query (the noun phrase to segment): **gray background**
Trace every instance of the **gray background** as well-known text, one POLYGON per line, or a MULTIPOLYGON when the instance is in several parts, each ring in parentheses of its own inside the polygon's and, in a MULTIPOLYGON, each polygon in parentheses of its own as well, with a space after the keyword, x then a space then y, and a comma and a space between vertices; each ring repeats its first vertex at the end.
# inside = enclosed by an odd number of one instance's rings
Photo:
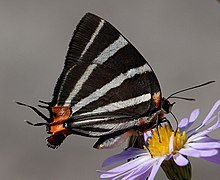
MULTIPOLYGON (((137 1, 131 0, 62 0, 0 0, 0 108, 1 112, 0 149, 0 179, 54 179, 99 179, 95 170, 100 168, 103 160, 110 155, 120 152, 125 145, 113 150, 96 150, 91 147, 96 140, 83 137, 75 136, 69 136, 59 149, 55 150, 47 148, 45 140, 46 133, 44 128, 33 128, 24 123, 23 118, 34 122, 43 121, 29 109, 16 106, 13 100, 17 100, 36 105, 39 99, 50 100, 55 83, 63 67, 64 58, 71 35, 75 27, 83 15, 87 12, 92 12, 108 20, 124 34, 146 58, 155 71, 160 81, 165 98, 174 91, 211 80, 216 80, 215 84, 185 93, 184 96, 195 97, 198 101, 192 102, 178 101, 173 110, 179 120, 189 115, 192 109, 199 107, 203 110, 198 120, 202 121, 214 103, 220 96, 220 69, 220 3, 215 0, 141 0, 137 1)), ((193 167, 193 179, 219 179, 219 166, 199 159, 191 159, 193 167)), ((162 171, 157 174, 157 179, 164 179, 164 175, 162 171)), ((220 138, 219 131, 211 134, 213 137, 220 138)))

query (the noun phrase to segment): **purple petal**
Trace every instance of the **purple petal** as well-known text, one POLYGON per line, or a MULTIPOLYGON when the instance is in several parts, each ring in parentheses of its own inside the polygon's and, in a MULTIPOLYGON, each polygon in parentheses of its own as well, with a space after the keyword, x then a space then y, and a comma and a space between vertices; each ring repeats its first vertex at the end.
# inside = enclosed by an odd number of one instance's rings
MULTIPOLYGON (((220 121, 220 112, 218 112, 218 121, 220 121)), ((219 123, 217 129, 218 127, 219 129, 220 125, 219 123)))
MULTIPOLYGON (((129 180, 127 179, 131 180, 135 180, 137 177, 142 176, 140 175, 144 173, 142 172, 141 174, 141 171, 139 175, 139 171, 140 170, 135 170, 138 171, 138 173, 136 172, 137 173, 133 172, 131 173, 126 176, 123 177, 122 180, 129 180), (134 175, 135 174, 137 175, 134 175)), ((143 168, 143 167, 142 166, 142 168, 143 168)))
POLYGON ((150 131, 148 131, 144 133, 144 139, 146 143, 148 141, 148 137, 149 139, 152 135, 152 132, 150 131))
POLYGON ((174 155, 173 158, 175 162, 178 166, 183 166, 187 165, 189 161, 187 161, 189 160, 185 158, 185 157, 178 153, 179 154, 174 155))
MULTIPOLYGON (((137 179, 137 177, 141 176, 143 174, 150 174, 152 167, 153 163, 151 166, 143 166, 141 167, 135 171, 134 171, 128 175, 123 177, 122 180, 128 180, 126 179, 133 180, 137 179)), ((146 175, 145 178, 146 180, 146 175)))
POLYGON ((147 154, 147 151, 143 149, 135 148, 130 148, 120 153, 115 155, 108 158, 103 162, 102 167, 103 167, 113 164, 126 160, 133 158, 139 156, 137 155, 147 154))
POLYGON ((214 113, 216 110, 220 105, 220 100, 218 100, 214 105, 209 113, 203 122, 202 125, 206 125, 210 123, 211 122, 207 123, 208 121, 214 113))
POLYGON ((202 157, 203 159, 217 164, 220 164, 220 149, 218 149, 218 151, 216 155, 211 157, 202 157))
MULTIPOLYGON (((218 121, 220 121, 220 112, 218 112, 218 121)), ((220 124, 219 124, 217 128, 219 128, 220 126, 220 124)))
POLYGON ((97 170, 97 172, 101 173, 100 178, 107 178, 116 179, 123 176, 126 176, 132 173, 133 172, 137 171, 138 174, 138 170, 142 167, 146 167, 146 169, 152 167, 152 166, 155 162, 157 159, 149 157, 145 156, 147 157, 140 157, 130 161, 122 165, 107 171, 103 171, 97 170))
POLYGON ((139 180, 146 180, 149 175, 151 171, 148 171, 146 172, 139 177, 139 180))
POLYGON ((138 157, 137 159, 135 159, 131 161, 129 161, 129 162, 117 167, 110 170, 106 171, 97 170, 97 172, 101 173, 100 178, 112 178, 110 179, 118 178, 124 175, 126 175, 132 172, 133 171, 135 171, 138 166, 139 165, 143 163, 138 157))
POLYGON ((187 125, 186 129, 189 129, 194 122, 196 120, 200 113, 200 110, 199 109, 195 109, 195 111, 194 109, 190 116, 188 126, 187 125))
POLYGON ((168 160, 173 157, 172 153, 169 153, 171 154, 167 154, 165 157, 165 160, 168 160))
POLYGON ((194 148, 197 149, 209 149, 220 148, 220 141, 218 142, 208 142, 200 143, 196 142, 192 143, 188 143, 189 146, 194 148))
POLYGON ((198 109, 193 110, 191 114, 189 119, 189 123, 192 123, 196 120, 200 113, 200 109, 196 108, 198 109))
POLYGON ((194 122, 196 120, 200 113, 200 110, 198 109, 194 109, 196 110, 193 110, 190 116, 189 120, 186 118, 182 119, 179 125, 177 126, 180 128, 181 132, 182 132, 190 128, 190 127, 194 122))
POLYGON ((178 128, 179 127, 181 132, 183 132, 186 128, 188 124, 189 123, 188 118, 186 118, 182 119, 178 124, 178 128))
MULTIPOLYGON (((216 129, 219 128, 220 122, 220 118, 219 118, 217 122, 206 130, 200 132, 196 134, 195 134, 188 138, 187 142, 194 141, 194 139, 198 138, 199 137, 204 136, 216 129)), ((220 112, 219 115, 220 116, 220 112)))
POLYGON ((208 150, 198 150, 202 158, 203 157, 210 157, 215 156, 218 152, 218 150, 216 149, 210 149, 208 150))
POLYGON ((217 116, 215 114, 214 116, 207 120, 206 124, 204 125, 207 125, 211 123, 211 121, 212 123, 214 119, 215 120, 217 116))
POLYGON ((181 154, 187 156, 196 157, 200 157, 200 154, 198 150, 188 147, 186 149, 182 149, 178 152, 181 154))
MULTIPOLYGON (((195 134, 197 134, 195 133, 203 127, 201 124, 200 126, 191 130, 187 132, 187 136, 189 137, 195 134)), ((208 122, 211 123, 216 117, 217 116, 213 116, 212 118, 207 121, 208 124, 208 122)))
POLYGON ((193 128, 195 129, 192 129, 188 131, 187 132, 187 137, 189 137, 195 134, 196 133, 196 129, 198 128, 193 128))
POLYGON ((178 126, 179 128, 187 126, 189 121, 188 118, 183 118, 178 124, 178 126))
MULTIPOLYGON (((191 130, 187 133, 188 137, 189 137, 199 130, 206 125, 210 124, 216 117, 217 116, 213 116, 214 112, 216 111, 220 104, 220 100, 218 100, 212 108, 211 110, 205 119, 200 126, 192 130, 191 130)), ((220 118, 220 114, 218 112, 218 119, 220 118)))
POLYGON ((154 163, 152 170, 149 177, 148 176, 148 180, 153 180, 155 176, 158 171, 160 166, 164 160, 165 158, 166 157, 162 157, 158 159, 158 161, 154 163))
POLYGON ((157 160, 159 158, 152 158, 139 165, 134 169, 135 168, 128 170, 130 171, 125 172, 120 175, 120 177, 124 176, 123 179, 128 179, 132 178, 132 179, 141 175, 144 173, 150 174, 152 169, 152 167, 157 160), (126 175, 128 176, 125 176, 126 175))
POLYGON ((199 143, 212 142, 219 142, 220 144, 220 140, 219 140, 212 138, 211 138, 207 136, 203 136, 196 138, 193 140, 199 143))
POLYGON ((134 159, 119 166, 107 171, 109 173, 116 173, 126 171, 129 169, 133 169, 133 168, 135 169, 138 165, 142 164, 149 159, 150 161, 151 157, 147 158, 143 157, 145 158, 141 157, 137 157, 139 158, 134 159))

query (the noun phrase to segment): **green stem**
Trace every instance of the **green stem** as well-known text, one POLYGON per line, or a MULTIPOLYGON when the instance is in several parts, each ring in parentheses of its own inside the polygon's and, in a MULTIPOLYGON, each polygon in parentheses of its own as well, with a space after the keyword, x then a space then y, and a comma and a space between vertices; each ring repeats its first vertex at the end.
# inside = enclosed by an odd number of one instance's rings
POLYGON ((170 160, 165 160, 162 164, 161 166, 166 175, 169 180, 191 180, 192 174, 192 170, 191 165, 189 160, 189 163, 185 166, 178 166, 174 161, 172 157, 170 160))

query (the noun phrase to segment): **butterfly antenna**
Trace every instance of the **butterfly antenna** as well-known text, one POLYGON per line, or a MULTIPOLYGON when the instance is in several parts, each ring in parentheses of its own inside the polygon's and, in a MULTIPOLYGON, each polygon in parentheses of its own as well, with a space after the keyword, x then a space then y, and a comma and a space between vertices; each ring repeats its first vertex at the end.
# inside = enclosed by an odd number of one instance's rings
POLYGON ((201 84, 188 88, 178 91, 174 93, 169 96, 168 96, 167 100, 168 99, 172 97, 174 97, 180 99, 188 100, 189 99, 193 99, 191 98, 187 98, 174 96, 174 95, 187 91, 198 88, 202 87, 215 82, 216 81, 208 81, 208 82, 201 84))
POLYGON ((42 126, 46 125, 47 127, 48 123, 33 123, 27 120, 25 120, 23 121, 32 126, 42 126))
POLYGON ((40 103, 49 105, 50 103, 51 102, 47 102, 45 101, 39 100, 40 103))
POLYGON ((42 118, 48 122, 51 120, 47 117, 41 112, 36 108, 32 106, 28 105, 24 103, 15 101, 15 103, 17 103, 19 105, 24 106, 30 108, 35 112, 42 118))
POLYGON ((175 96, 170 97, 169 99, 173 98, 174 99, 178 99, 190 101, 195 101, 197 99, 185 97, 175 96))

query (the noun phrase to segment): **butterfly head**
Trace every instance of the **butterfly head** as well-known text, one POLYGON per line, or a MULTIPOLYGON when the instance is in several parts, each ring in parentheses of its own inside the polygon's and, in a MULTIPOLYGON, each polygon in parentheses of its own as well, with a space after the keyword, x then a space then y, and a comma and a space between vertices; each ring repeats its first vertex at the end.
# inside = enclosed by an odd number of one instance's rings
POLYGON ((176 103, 174 102, 175 103, 170 103, 169 100, 163 97, 161 102, 161 106, 164 113, 167 114, 171 113, 173 105, 176 103))

